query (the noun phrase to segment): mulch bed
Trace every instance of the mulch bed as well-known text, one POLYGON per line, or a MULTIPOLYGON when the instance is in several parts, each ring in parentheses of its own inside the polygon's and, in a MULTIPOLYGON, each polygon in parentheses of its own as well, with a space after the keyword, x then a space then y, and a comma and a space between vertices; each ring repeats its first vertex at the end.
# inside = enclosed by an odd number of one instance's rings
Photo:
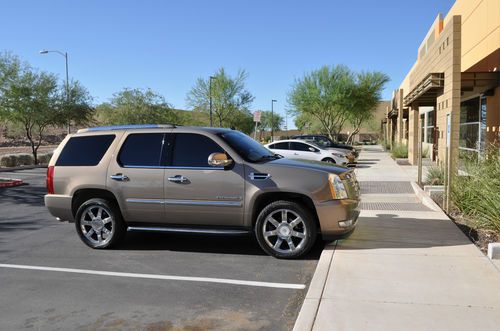
POLYGON ((463 215, 460 211, 454 208, 448 215, 452 220, 469 239, 485 254, 487 254, 488 244, 491 243, 500 242, 500 233, 495 231, 491 230, 476 228, 472 220, 470 220, 467 216, 463 215))

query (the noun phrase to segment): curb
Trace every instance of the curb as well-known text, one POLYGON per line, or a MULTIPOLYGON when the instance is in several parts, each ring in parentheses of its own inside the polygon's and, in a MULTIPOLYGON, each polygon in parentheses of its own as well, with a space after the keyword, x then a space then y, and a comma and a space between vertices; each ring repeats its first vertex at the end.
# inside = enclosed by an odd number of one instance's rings
POLYGON ((0 172, 7 172, 21 170, 27 170, 39 168, 47 168, 47 165, 39 165, 35 166, 33 165, 31 166, 24 166, 12 167, 0 168, 0 172))
POLYGON ((292 331, 299 331, 312 330, 313 328, 317 312, 320 304, 333 256, 336 246, 336 242, 332 244, 326 245, 322 252, 305 298, 292 331))
POLYGON ((19 186, 24 184, 23 180, 19 179, 4 179, 7 181, 0 181, 0 188, 11 187, 19 186))
POLYGON ((434 211, 443 212, 443 210, 424 192, 416 182, 410 181, 412 182, 410 182, 415 193, 415 194, 422 203, 423 204, 429 208, 434 211))

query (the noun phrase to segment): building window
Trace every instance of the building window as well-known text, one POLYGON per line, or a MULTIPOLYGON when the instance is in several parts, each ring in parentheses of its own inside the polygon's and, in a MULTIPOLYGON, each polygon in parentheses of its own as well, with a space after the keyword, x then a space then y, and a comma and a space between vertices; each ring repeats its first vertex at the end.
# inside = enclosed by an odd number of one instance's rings
POLYGON ((460 110, 460 123, 459 142, 460 156, 470 158, 477 159, 484 150, 486 127, 486 97, 476 97, 462 102, 460 110))

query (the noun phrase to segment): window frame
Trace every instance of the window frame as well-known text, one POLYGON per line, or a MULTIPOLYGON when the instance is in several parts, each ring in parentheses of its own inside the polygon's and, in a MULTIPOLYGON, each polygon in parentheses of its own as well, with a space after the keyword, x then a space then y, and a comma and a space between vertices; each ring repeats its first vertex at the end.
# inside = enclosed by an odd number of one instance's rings
POLYGON ((221 144, 208 135, 205 135, 201 133, 193 132, 172 132, 172 138, 171 145, 169 149, 168 158, 165 166, 163 167, 166 169, 176 169, 199 170, 226 170, 226 168, 224 167, 200 166, 202 167, 184 166, 173 166, 173 162, 174 152, 176 145, 177 136, 180 134, 188 134, 202 136, 206 138, 211 140, 214 144, 218 145, 222 150, 229 158, 233 160, 233 166, 234 164, 234 158, 232 158, 225 148, 222 147, 221 144))
POLYGON ((119 150, 116 157, 116 162, 120 168, 143 169, 161 169, 165 168, 165 164, 167 163, 167 158, 171 157, 171 150, 170 148, 173 137, 173 135, 168 132, 131 132, 126 134, 123 141, 120 145, 119 150), (146 135, 149 134, 162 134, 163 136, 161 149, 160 153, 159 166, 137 165, 124 165, 120 160, 120 156, 122 153, 126 142, 129 137, 135 135, 146 135), (168 145, 164 143, 168 141, 168 145))

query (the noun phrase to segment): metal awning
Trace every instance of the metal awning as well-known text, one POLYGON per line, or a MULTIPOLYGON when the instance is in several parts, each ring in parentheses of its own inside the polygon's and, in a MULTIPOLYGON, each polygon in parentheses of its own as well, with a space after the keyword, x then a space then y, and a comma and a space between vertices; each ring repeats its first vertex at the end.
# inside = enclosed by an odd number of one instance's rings
POLYGON ((441 92, 444 86, 444 73, 430 73, 410 92, 404 97, 403 101, 403 105, 406 107, 410 106, 413 102, 418 101, 420 105, 435 104, 438 92, 441 92))

